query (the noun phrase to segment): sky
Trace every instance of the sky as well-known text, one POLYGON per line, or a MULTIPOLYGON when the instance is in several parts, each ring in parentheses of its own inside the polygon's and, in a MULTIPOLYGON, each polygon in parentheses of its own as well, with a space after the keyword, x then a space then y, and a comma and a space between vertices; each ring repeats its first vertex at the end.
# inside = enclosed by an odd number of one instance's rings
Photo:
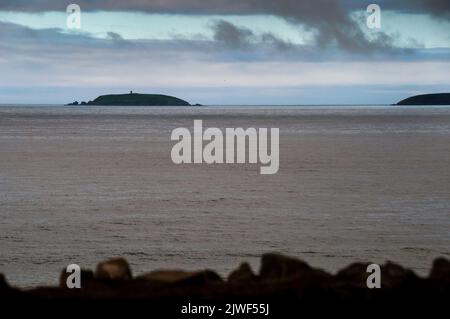
POLYGON ((271 105, 294 104, 390 104, 412 95, 426 93, 450 92, 450 0, 351 1, 313 0, 132 0, 124 1, 102 0, 72 0, 81 8, 79 29, 69 28, 67 24, 68 14, 65 9, 71 2, 51 0, 28 0, 8 1, 0 0, 0 104, 15 103, 57 104, 91 100, 101 94, 133 92, 170 94, 185 99, 192 103, 223 105, 256 104, 271 105), (381 28, 368 28, 367 19, 372 13, 366 9, 371 2, 380 6, 381 28))

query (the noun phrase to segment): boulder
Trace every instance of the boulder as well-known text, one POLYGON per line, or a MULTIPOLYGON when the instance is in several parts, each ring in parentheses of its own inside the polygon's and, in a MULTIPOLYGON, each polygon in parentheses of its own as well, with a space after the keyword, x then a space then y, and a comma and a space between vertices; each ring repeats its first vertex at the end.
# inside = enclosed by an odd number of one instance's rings
POLYGON ((311 272, 313 269, 306 263, 298 259, 274 253, 269 253, 262 256, 260 273, 259 275, 261 279, 268 280, 276 280, 285 279, 297 276, 302 273, 307 272, 311 272))
POLYGON ((123 258, 112 259, 107 261, 101 262, 97 265, 95 276, 96 279, 101 280, 123 281, 132 280, 132 275, 131 270, 127 261, 123 258))
POLYGON ((6 280, 6 279, 3 274, 0 274, 0 292, 9 290, 10 288, 6 280))
POLYGON ((173 270, 158 270, 140 276, 135 279, 139 280, 143 280, 149 282, 163 284, 186 285, 204 285, 214 283, 218 283, 223 281, 220 276, 216 273, 210 270, 196 271, 191 272, 187 271, 173 270))
POLYGON ((429 277, 429 279, 440 281, 443 281, 450 282, 450 261, 444 258, 438 258, 434 260, 432 268, 429 277))
POLYGON ((347 285, 362 288, 367 288, 367 279, 370 274, 367 272, 367 268, 371 263, 354 263, 342 269, 336 274, 336 278, 338 282, 343 282, 347 285))
POLYGON ((242 263, 239 268, 231 272, 229 276, 228 277, 228 281, 231 282, 242 282, 254 280, 256 276, 248 263, 242 263))
MULTIPOLYGON (((399 265, 388 261, 384 266, 380 266, 381 276, 381 288, 396 288, 410 283, 418 279, 418 278, 413 271, 406 269, 399 265)), ((338 272, 336 276, 336 280, 343 282, 347 285, 362 288, 367 288, 367 278, 372 274, 366 270, 371 263, 354 263, 338 272)))
POLYGON ((405 268, 397 264, 391 262, 387 262, 386 264, 381 267, 381 284, 382 288, 397 288, 406 286, 414 284, 419 280, 418 276, 411 270, 405 268))

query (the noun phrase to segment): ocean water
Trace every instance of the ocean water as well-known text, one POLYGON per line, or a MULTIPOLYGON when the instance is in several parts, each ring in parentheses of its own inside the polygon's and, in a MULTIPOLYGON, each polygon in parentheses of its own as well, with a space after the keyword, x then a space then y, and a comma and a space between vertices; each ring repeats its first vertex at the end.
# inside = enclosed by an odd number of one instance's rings
POLYGON ((135 274, 160 268, 197 269, 211 268, 225 276, 241 262, 248 261, 257 271, 261 253, 276 251, 299 257, 312 265, 333 272, 354 261, 370 261, 380 263, 391 260, 412 268, 420 275, 426 275, 434 258, 438 256, 450 258, 450 107, 351 106, 245 107, 221 107, 183 108, 22 106, 2 105, 0 109, 0 270, 12 284, 24 287, 57 283, 60 271, 70 263, 93 269, 98 261, 121 255, 128 259, 135 274), (177 127, 192 128, 194 119, 203 119, 203 127, 276 127, 280 129, 280 171, 274 175, 260 175, 259 165, 174 165, 171 160, 171 131, 177 127))

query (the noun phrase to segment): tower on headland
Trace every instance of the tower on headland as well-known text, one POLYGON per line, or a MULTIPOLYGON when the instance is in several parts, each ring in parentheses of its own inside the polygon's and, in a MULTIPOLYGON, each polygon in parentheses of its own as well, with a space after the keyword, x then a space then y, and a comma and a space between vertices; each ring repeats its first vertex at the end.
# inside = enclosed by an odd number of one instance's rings
POLYGON ((130 90, 130 94, 133 94, 133 92, 134 91, 130 90))

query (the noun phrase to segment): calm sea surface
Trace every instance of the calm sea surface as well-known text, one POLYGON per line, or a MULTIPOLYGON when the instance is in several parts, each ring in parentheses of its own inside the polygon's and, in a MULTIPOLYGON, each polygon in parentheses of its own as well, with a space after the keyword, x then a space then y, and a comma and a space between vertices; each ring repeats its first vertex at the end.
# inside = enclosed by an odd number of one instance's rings
POLYGON ((260 257, 263 252, 275 251, 297 256, 313 265, 333 272, 349 263, 362 260, 382 263, 387 260, 398 261, 425 276, 435 256, 450 257, 450 107, 355 106, 351 107, 229 107, 179 108, 22 106, 2 105, 0 109, 0 272, 5 274, 10 283, 21 286, 57 283, 60 270, 71 262, 93 269, 97 261, 121 255, 128 259, 135 274, 159 268, 214 269, 225 275, 243 261, 249 261, 257 271, 260 257), (259 165, 174 165, 171 160, 171 131, 178 127, 192 128, 194 119, 203 119, 203 127, 280 127, 280 169, 277 175, 259 175, 259 165))

